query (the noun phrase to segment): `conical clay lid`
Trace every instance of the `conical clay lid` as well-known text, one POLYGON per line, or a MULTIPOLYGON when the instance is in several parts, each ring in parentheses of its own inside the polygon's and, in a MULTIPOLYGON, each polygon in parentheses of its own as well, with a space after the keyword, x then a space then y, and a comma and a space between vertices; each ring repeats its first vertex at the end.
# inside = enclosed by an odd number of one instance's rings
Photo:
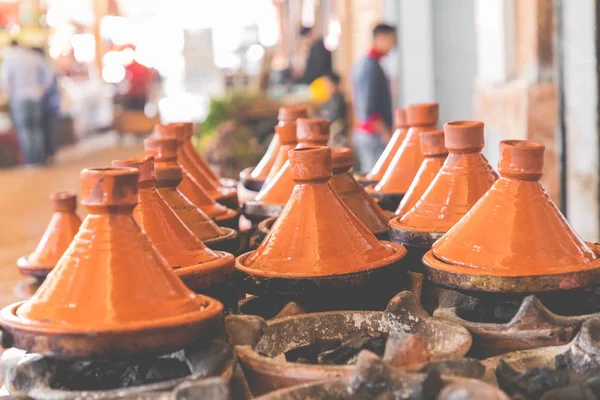
POLYGON ((354 153, 350 148, 336 147, 331 148, 332 158, 333 175, 329 183, 338 196, 372 233, 377 234, 387 231, 389 217, 381 208, 370 195, 367 194, 363 186, 358 183, 350 171, 354 163, 354 153))
POLYGON ((278 154, 280 146, 279 136, 275 134, 272 139, 265 153, 261 159, 257 164, 252 170, 249 175, 250 178, 256 180, 265 180, 269 174, 269 173, 278 154))
POLYGON ((435 130, 431 131, 424 131, 420 133, 420 146, 424 159, 419 169, 408 190, 399 205, 396 211, 396 215, 402 216, 414 206, 427 189, 445 162, 448 152, 445 147, 444 134, 444 130, 435 130))
POLYGON ((296 133, 297 137, 298 147, 327 146, 330 135, 330 121, 325 119, 301 118, 297 118, 297 129, 296 133))
POLYGON ((176 139, 168 138, 149 138, 144 141, 147 156, 148 154, 156 157, 155 169, 156 171, 156 187, 159 194, 169 206, 189 229, 202 241, 213 239, 223 236, 226 233, 200 209, 192 203, 186 197, 181 194, 177 188, 182 179, 182 172, 172 154, 176 154, 177 144, 176 139))
POLYGON ((409 127, 406 116, 405 109, 397 108, 394 112, 394 120, 395 130, 384 151, 370 172, 366 176, 366 180, 379 182, 385 173, 392 160, 392 159, 397 152, 405 138, 409 127))
POLYGON ((270 171, 265 181, 267 183, 274 178, 279 171, 288 160, 288 152, 297 145, 296 132, 296 121, 287 123, 284 125, 279 125, 275 127, 276 134, 279 138, 280 146, 277 155, 270 171))
POLYGON ((73 192, 57 192, 50 195, 50 200, 53 204, 54 212, 48 225, 41 239, 33 253, 26 257, 22 257, 18 262, 18 266, 24 273, 36 275, 36 270, 41 276, 47 274, 56 264, 70 244, 78 230, 81 224, 81 219, 76 213, 76 194, 73 192))
POLYGON ((423 160, 423 156, 420 149, 420 132, 430 130, 434 130, 438 120, 439 108, 438 103, 430 103, 426 104, 417 104, 409 105, 406 110, 408 122, 410 126, 405 138, 389 165, 385 173, 378 184, 368 190, 376 193, 389 194, 402 194, 406 193, 423 160))
POLYGON ((483 123, 478 121, 459 121, 446 123, 444 127, 445 137, 445 145, 449 154, 441 169, 421 198, 399 221, 393 220, 398 226, 409 230, 431 232, 446 232, 463 217, 496 180, 497 176, 481 152, 484 142, 483 123))
POLYGON ((501 177, 461 221, 431 247, 435 257, 445 262, 450 270, 468 271, 471 275, 512 276, 524 276, 569 273, 599 267, 596 254, 576 234, 546 193, 540 181, 543 171, 544 146, 536 141, 507 140, 500 143, 499 170, 501 177))
MULTIPOLYGON (((75 335, 84 334, 83 338, 73 338, 72 347, 61 349, 67 354, 81 355, 75 347, 82 345, 83 341, 95 342, 95 335, 106 333, 113 335, 113 340, 119 337, 137 333, 141 348, 150 344, 142 339, 145 330, 178 328, 185 330, 199 321, 216 318, 222 310, 222 305, 215 300, 192 293, 164 262, 134 220, 131 213, 137 203, 138 171, 130 168, 107 168, 103 169, 84 169, 81 174, 83 198, 82 203, 89 213, 71 244, 55 268, 30 300, 20 304, 7 307, 2 312, 2 325, 12 331, 39 333, 41 343, 31 343, 28 348, 49 347, 56 352, 53 342, 46 343, 46 335, 54 335, 55 340, 59 342, 58 334, 75 335)), ((165 343, 153 343, 157 348, 170 347, 165 343)), ((189 338, 187 343, 178 343, 182 347, 189 343, 189 338)), ((103 337, 104 341, 110 341, 109 337, 103 337)))
POLYGON ((241 267, 238 261, 238 268, 250 275, 290 278, 328 276, 344 274, 373 269, 391 264, 404 256, 406 251, 402 246, 380 242, 369 230, 349 209, 335 193, 328 182, 332 175, 331 152, 327 147, 307 147, 290 151, 290 169, 292 178, 296 184, 292 196, 268 235, 255 252, 250 253, 241 267))
POLYGON ((234 257, 230 254, 213 251, 204 245, 183 223, 164 201, 156 190, 155 186, 156 178, 153 155, 122 160, 113 161, 113 166, 136 168, 139 172, 138 195, 139 202, 134 210, 133 215, 136 221, 150 240, 160 255, 165 259, 169 266, 178 270, 186 270, 190 267, 195 268, 213 269, 225 267, 233 268, 234 257))

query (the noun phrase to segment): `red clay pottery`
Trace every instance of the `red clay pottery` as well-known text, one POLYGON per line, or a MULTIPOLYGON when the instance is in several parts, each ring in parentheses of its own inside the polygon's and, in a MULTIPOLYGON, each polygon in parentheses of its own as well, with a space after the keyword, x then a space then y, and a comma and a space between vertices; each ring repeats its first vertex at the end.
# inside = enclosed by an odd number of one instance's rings
POLYGON ((177 144, 176 138, 148 138, 144 142, 147 155, 152 155, 156 157, 155 169, 156 173, 156 188, 159 194, 188 228, 201 240, 212 249, 235 252, 239 243, 236 230, 218 226, 199 208, 189 201, 177 188, 182 180, 182 172, 176 161, 172 156, 176 152, 177 144))
POLYGON ((391 161, 385 173, 377 185, 367 187, 367 192, 380 200, 381 207, 386 210, 395 211, 402 198, 407 191, 419 168, 423 160, 423 156, 420 149, 420 132, 430 130, 434 130, 437 124, 439 111, 438 103, 430 103, 426 104, 417 104, 409 105, 406 109, 407 120, 410 127, 403 142, 391 161))
POLYGON ((133 212, 134 219, 146 234, 157 251, 189 288, 196 292, 213 296, 225 303, 232 303, 230 297, 235 297, 232 290, 226 291, 224 286, 228 286, 233 282, 234 256, 229 253, 211 250, 204 245, 202 241, 189 230, 160 196, 155 187, 156 178, 153 155, 113 161, 113 167, 129 167, 138 169, 139 173, 138 194, 138 204, 133 212))
POLYGON ((388 238, 388 226, 389 216, 379 206, 373 198, 366 193, 363 186, 358 183, 350 171, 354 163, 354 153, 350 148, 336 147, 331 148, 333 175, 329 183, 335 192, 345 204, 378 239, 385 240, 388 238))
POLYGON ((187 162, 179 163, 178 161, 180 157, 185 158, 184 145, 184 141, 178 139, 176 148, 174 149, 170 146, 160 146, 160 154, 157 154, 156 163, 167 163, 170 165, 179 165, 182 173, 182 179, 177 188, 191 203, 198 207, 219 225, 228 227, 233 229, 237 229, 239 224, 239 212, 231 209, 215 201, 196 179, 192 175, 184 165, 191 165, 187 162))
POLYGON ((33 253, 27 256, 22 257, 17 261, 17 265, 23 275, 29 275, 41 280, 45 278, 54 267, 68 247, 79 228, 81 224, 81 218, 75 213, 76 207, 76 194, 72 192, 56 192, 51 194, 50 199, 54 208, 54 213, 41 239, 33 253))
MULTIPOLYGON (((252 221, 257 223, 267 218, 279 215, 288 201, 294 188, 294 184, 291 174, 289 161, 287 161, 279 170, 275 176, 261 190, 253 201, 249 201, 245 203, 243 212, 246 217, 252 221)), ((299 118, 296 123, 297 147, 326 146, 329 139, 329 127, 330 123, 328 120, 320 119, 299 118)))
POLYGON ((366 176, 364 184, 371 184, 379 182, 383 177, 394 156, 397 152, 405 138, 407 134, 409 126, 407 122, 405 109, 397 108, 394 113, 395 130, 392 137, 388 143, 384 151, 371 171, 366 176))
POLYGON ((129 356, 138 354, 161 353, 178 349, 216 334, 216 325, 221 323, 223 306, 218 300, 191 292, 160 257, 147 237, 133 219, 132 212, 137 203, 138 171, 130 168, 107 168, 103 169, 85 169, 81 172, 83 204, 89 212, 72 242, 52 272, 30 300, 9 305, 0 312, 0 322, 3 332, 3 346, 9 345, 56 358, 73 359, 91 359, 129 356))
POLYGON ((572 289, 600 284, 600 261, 594 251, 574 233, 564 217, 546 194, 540 181, 543 173, 544 145, 531 141, 509 140, 500 143, 499 170, 501 177, 471 210, 467 215, 434 244, 423 260, 427 267, 426 271, 434 282, 453 287, 494 292, 510 292, 517 293, 572 289), (482 226, 491 227, 483 235, 482 226))
POLYGON ((166 125, 156 125, 155 130, 157 137, 162 138, 172 137, 176 138, 179 144, 177 161, 181 167, 188 171, 191 175, 209 194, 214 199, 218 202, 231 209, 239 209, 236 188, 227 187, 223 186, 207 164, 202 159, 192 145, 191 140, 193 125, 190 123, 175 123, 166 125))
POLYGON ((448 152, 445 147, 444 134, 444 130, 435 130, 433 131, 424 131, 420 133, 420 146, 424 159, 416 175, 401 202, 395 214, 401 217, 414 206, 427 189, 445 162, 448 152))
MULTIPOLYGON (((260 162, 253 168, 251 167, 244 170, 240 173, 240 179, 246 188, 253 191, 259 191, 262 187, 265 181, 273 169, 275 162, 278 157, 281 143, 279 135, 276 132, 268 148, 260 162)), ((293 125, 295 132, 296 119, 308 117, 308 109, 304 106, 290 106, 288 107, 280 107, 278 115, 278 127, 286 127, 293 125)), ((283 164, 281 164, 275 171, 274 175, 283 164)), ((285 156, 287 160, 287 151, 285 156)), ((294 134, 294 142, 295 140, 295 133, 294 134)))
POLYGON ((276 134, 279 138, 280 146, 276 158, 268 175, 265 180, 265 184, 272 180, 283 166, 284 166, 288 159, 288 153, 291 149, 295 148, 297 144, 296 133, 296 122, 290 122, 283 126, 279 125, 275 127, 276 134))
POLYGON ((248 285, 246 291, 251 293, 265 289, 280 293, 288 290, 297 293, 306 290, 305 294, 315 291, 330 292, 354 285, 367 284, 369 280, 398 262, 406 253, 406 249, 400 245, 380 242, 350 210, 335 193, 329 183, 332 174, 331 151, 326 147, 304 147, 289 152, 290 173, 295 185, 292 195, 269 234, 256 251, 241 255, 236 261, 236 268, 248 285), (310 281, 303 288, 302 280, 310 281), (310 278, 316 278, 317 283, 310 278))

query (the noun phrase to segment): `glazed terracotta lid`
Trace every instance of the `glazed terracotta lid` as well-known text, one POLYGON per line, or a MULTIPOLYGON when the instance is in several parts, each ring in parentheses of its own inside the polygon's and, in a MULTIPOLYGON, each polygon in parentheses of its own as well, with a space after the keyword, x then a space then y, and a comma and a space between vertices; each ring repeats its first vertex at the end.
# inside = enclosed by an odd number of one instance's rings
POLYGON ((297 118, 297 133, 296 131, 298 147, 319 146, 327 146, 330 135, 330 121, 325 119, 297 118))
POLYGON ((81 174, 83 204, 89 213, 71 244, 53 271, 30 300, 8 306, 0 314, 0 319, 5 335, 10 337, 16 347, 58 358, 91 358, 121 356, 182 348, 206 334, 206 329, 222 318, 222 305, 214 299, 192 293, 163 261, 131 215, 137 203, 138 171, 130 168, 107 168, 103 169, 84 169, 81 174))
POLYGON ((446 123, 444 127, 445 145, 449 153, 441 169, 418 202, 399 221, 394 219, 393 223, 398 227, 414 231, 436 232, 441 233, 446 232, 463 217, 496 180, 497 176, 481 152, 484 144, 484 138, 483 123, 478 121, 459 121, 446 123))
POLYGON ((267 177, 274 163, 278 153, 280 147, 279 136, 275 134, 272 139, 265 153, 259 162, 254 168, 250 167, 250 170, 245 170, 240 174, 244 174, 244 179, 262 180, 264 181, 267 177))
POLYGON ((350 148, 338 147, 331 147, 333 175, 329 182, 332 188, 344 203, 363 223, 371 232, 379 236, 387 233, 389 216, 382 210, 372 197, 367 194, 362 185, 359 184, 350 172, 354 162, 354 153, 350 148))
POLYGON ((81 224, 81 219, 76 213, 76 194, 73 192, 56 192, 51 194, 50 199, 53 205, 54 212, 46 229, 42 237, 35 250, 28 256, 22 257, 18 260, 17 264, 22 273, 36 277, 43 278, 51 271, 72 241, 81 224))
POLYGON ((397 108, 394 112, 394 120, 395 130, 385 149, 371 171, 366 176, 366 180, 377 182, 383 177, 392 159, 401 145, 405 138, 408 130, 408 126, 405 109, 397 108))
MULTIPOLYGON (((426 262, 432 268, 444 273, 457 275, 455 283, 462 283, 461 276, 510 277, 539 277, 544 279, 544 289, 563 289, 594 285, 600 280, 600 262, 595 252, 573 232, 567 221, 546 193, 540 181, 543 171, 544 145, 531 141, 507 140, 500 143, 499 170, 501 177, 470 211, 467 215, 434 244, 426 262), (550 278, 559 275, 560 279, 550 278)), ((537 291, 539 286, 529 287, 525 280, 517 289, 525 291, 537 291)))
POLYGON ((199 208, 189 201, 186 197, 181 194, 177 188, 182 180, 182 171, 177 163, 176 150, 178 145, 176 140, 172 138, 149 138, 144 141, 147 156, 148 154, 156 157, 155 169, 156 171, 156 186, 159 193, 164 200, 184 223, 197 237, 203 241, 220 237, 226 234, 224 229, 218 226, 199 208))
POLYGON ((400 245, 380 242, 337 196, 328 182, 332 175, 331 150, 326 147, 307 147, 290 151, 290 172, 295 185, 292 196, 268 235, 256 251, 238 257, 235 268, 250 276, 289 278, 305 278, 341 275, 371 270, 389 265, 401 259, 406 253, 406 249, 400 245))
POLYGON ((288 152, 297 145, 296 132, 296 122, 290 122, 283 125, 279 125, 275 127, 276 134, 279 138, 280 146, 277 155, 270 171, 265 181, 266 184, 274 177, 288 160, 288 152))
POLYGON ((113 166, 120 167, 129 167, 137 169, 139 173, 138 198, 139 202, 133 212, 134 218, 160 254, 172 268, 176 269, 177 274, 184 277, 193 273, 208 275, 211 271, 216 273, 220 271, 228 275, 227 270, 233 272, 234 256, 228 253, 214 251, 205 246, 182 222, 161 197, 155 188, 156 178, 153 155, 113 161, 113 166))
POLYGON ((392 159, 385 173, 377 185, 367 190, 374 193, 391 194, 402 194, 406 193, 422 162, 423 158, 420 147, 420 132, 435 129, 438 120, 439 108, 438 103, 429 103, 425 104, 415 104, 409 105, 406 109, 408 123, 410 127, 405 138, 392 159))
POLYGON ((420 146, 424 159, 415 177, 396 211, 396 215, 402 216, 415 205, 429 186, 441 168, 445 160, 448 153, 445 147, 444 134, 444 130, 434 130, 432 131, 424 131, 420 133, 420 146))

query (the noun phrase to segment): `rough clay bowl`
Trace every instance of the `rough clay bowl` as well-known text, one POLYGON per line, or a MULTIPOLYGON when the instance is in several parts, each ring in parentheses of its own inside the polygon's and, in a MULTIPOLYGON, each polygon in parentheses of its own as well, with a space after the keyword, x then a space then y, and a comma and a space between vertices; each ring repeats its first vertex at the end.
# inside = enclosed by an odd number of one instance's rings
POLYGON ((231 316, 226 318, 226 330, 230 341, 233 345, 254 394, 263 393, 289 386, 352 374, 353 367, 340 365, 315 365, 281 361, 274 358, 286 352, 312 343, 317 339, 339 339, 352 332, 361 330, 387 332, 398 330, 415 335, 423 340, 434 360, 463 357, 471 347, 471 337, 467 330, 455 324, 434 319, 423 310, 415 296, 410 292, 402 292, 392 299, 385 312, 359 311, 338 311, 304 314, 275 319, 267 322, 256 316, 231 316))

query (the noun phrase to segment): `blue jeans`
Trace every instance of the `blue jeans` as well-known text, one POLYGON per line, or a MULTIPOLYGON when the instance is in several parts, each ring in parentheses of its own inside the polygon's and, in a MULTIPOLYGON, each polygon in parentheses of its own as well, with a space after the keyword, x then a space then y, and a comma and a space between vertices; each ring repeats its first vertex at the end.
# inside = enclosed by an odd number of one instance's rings
POLYGON ((11 102, 11 110, 13 122, 16 130, 21 150, 25 164, 41 164, 45 162, 44 139, 44 131, 43 127, 44 113, 42 101, 28 100, 15 100, 11 102))
POLYGON ((385 148, 380 136, 371 134, 361 131, 354 131, 352 138, 353 138, 353 144, 354 150, 359 162, 359 166, 358 171, 360 172, 367 173, 372 169, 383 152, 385 148))

